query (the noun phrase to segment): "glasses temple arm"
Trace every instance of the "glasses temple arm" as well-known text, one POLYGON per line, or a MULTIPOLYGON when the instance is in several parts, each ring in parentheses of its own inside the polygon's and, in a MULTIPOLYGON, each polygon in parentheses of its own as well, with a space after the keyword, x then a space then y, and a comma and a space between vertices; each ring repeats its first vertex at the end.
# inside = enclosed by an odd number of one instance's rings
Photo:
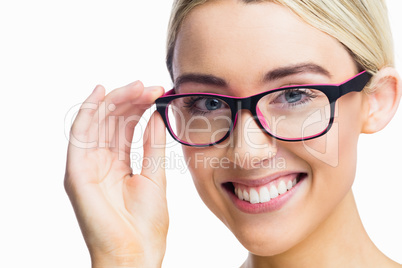
POLYGON ((366 71, 363 71, 351 79, 347 81, 340 85, 340 97, 348 93, 353 91, 358 92, 362 91, 367 84, 370 80, 372 76, 371 74, 366 71))

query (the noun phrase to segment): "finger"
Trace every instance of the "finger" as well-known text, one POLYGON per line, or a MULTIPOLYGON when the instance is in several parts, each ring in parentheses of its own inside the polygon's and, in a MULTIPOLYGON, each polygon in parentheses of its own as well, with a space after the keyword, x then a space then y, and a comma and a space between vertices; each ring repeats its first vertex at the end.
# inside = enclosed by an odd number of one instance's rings
MULTIPOLYGON (((153 86, 151 87, 145 87, 140 95, 136 98, 127 97, 124 101, 120 100, 119 99, 119 103, 114 102, 110 103, 107 115, 108 116, 112 115, 128 117, 132 115, 141 115, 144 111, 152 106, 157 98, 164 94, 164 90, 163 87, 157 86, 153 86)), ((107 95, 105 101, 106 102, 111 101, 107 95)))
MULTIPOLYGON (((125 131, 117 133, 121 128, 121 125, 128 125, 132 128, 135 127, 145 110, 152 106, 152 105, 158 97, 164 93, 164 89, 161 87, 152 87, 144 88, 142 83, 139 80, 126 86, 114 90, 106 96, 104 101, 94 117, 93 128, 92 136, 99 138, 100 144, 109 147, 117 143, 116 139, 125 131)), ((130 140, 125 140, 131 143, 132 137, 131 136, 130 140)), ((119 147, 114 146, 117 150, 119 147)))
POLYGON ((103 86, 97 85, 93 91, 90 95, 84 102, 81 106, 79 111, 73 123, 70 134, 70 141, 72 137, 73 138, 81 141, 82 142, 87 142, 88 131, 91 125, 93 118, 99 107, 99 103, 101 103, 105 97, 105 90, 103 86))
POLYGON ((144 94, 144 103, 149 103, 151 104, 146 104, 132 105, 131 109, 125 111, 125 114, 121 118, 125 118, 123 123, 121 119, 119 122, 119 131, 118 135, 119 149, 126 151, 130 149, 131 144, 135 128, 140 121, 143 114, 155 101, 159 96, 163 95, 164 91, 162 87, 150 87, 145 89, 144 94))
POLYGON ((142 94, 144 90, 144 86, 142 82, 140 81, 136 81, 127 85, 116 89, 111 92, 106 96, 105 101, 109 103, 113 103, 114 105, 118 105, 124 103, 132 101, 139 98, 142 94))
POLYGON ((166 188, 165 169, 165 156, 166 138, 165 127, 162 119, 159 113, 155 111, 151 117, 149 121, 146 129, 144 135, 144 154, 143 165, 141 175, 142 175, 153 181, 164 189, 166 188))
POLYGON ((142 104, 147 105, 151 104, 150 105, 154 104, 155 100, 159 97, 164 94, 164 88, 160 86, 152 86, 148 87, 145 87, 142 96, 141 94, 141 98, 134 99, 131 103, 133 104, 142 105, 142 104))
POLYGON ((132 147, 132 143, 134 131, 140 131, 141 134, 145 127, 143 116, 144 112, 154 103, 157 98, 161 96, 164 92, 163 87, 150 87, 145 89, 143 94, 141 97, 143 103, 137 104, 130 104, 130 107, 123 108, 119 107, 116 109, 123 114, 114 114, 114 116, 109 116, 109 138, 109 149, 119 154, 119 159, 130 161, 130 154, 132 147), (115 126, 111 126, 113 119, 115 126))
MULTIPOLYGON (((100 105, 93 118, 92 124, 97 132, 91 133, 97 135, 99 131, 99 133, 106 133, 103 129, 105 125, 107 118, 112 114, 116 115, 122 112, 117 111, 117 107, 125 103, 129 103, 134 100, 139 98, 142 94, 144 89, 142 82, 136 81, 127 85, 116 89, 111 92, 104 98, 104 102, 100 105)), ((106 141, 105 137, 99 137, 99 140, 106 141)))
POLYGON ((158 86, 145 87, 141 81, 136 81, 120 88, 115 89, 106 96, 105 101, 108 104, 112 104, 118 106, 130 104, 145 104, 145 105, 153 103, 153 96, 156 94, 160 96, 164 91, 162 87, 158 86))

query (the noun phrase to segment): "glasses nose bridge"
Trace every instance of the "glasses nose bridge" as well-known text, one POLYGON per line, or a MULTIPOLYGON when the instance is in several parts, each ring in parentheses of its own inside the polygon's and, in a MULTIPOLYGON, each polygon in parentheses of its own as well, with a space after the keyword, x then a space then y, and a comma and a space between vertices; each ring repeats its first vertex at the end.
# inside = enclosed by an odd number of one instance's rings
POLYGON ((250 97, 245 97, 247 98, 242 98, 237 100, 236 115, 241 110, 246 110, 250 111, 253 115, 252 102, 252 98, 250 97))
POLYGON ((247 97, 245 98, 237 99, 236 102, 236 106, 235 113, 234 117, 235 119, 233 127, 234 128, 236 127, 236 123, 239 115, 238 115, 241 110, 249 110, 255 120, 254 111, 253 106, 254 102, 252 98, 253 97, 247 97))

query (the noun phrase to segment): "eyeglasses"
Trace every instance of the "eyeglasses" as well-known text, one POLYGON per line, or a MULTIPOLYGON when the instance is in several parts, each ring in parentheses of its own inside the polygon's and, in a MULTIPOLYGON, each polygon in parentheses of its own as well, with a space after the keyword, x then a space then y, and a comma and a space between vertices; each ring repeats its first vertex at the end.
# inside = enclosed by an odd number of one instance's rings
POLYGON ((206 93, 174 94, 174 88, 156 100, 157 111, 160 113, 171 136, 180 143, 188 146, 205 147, 218 144, 228 138, 235 127, 239 110, 245 109, 250 111, 254 119, 262 130, 269 135, 279 140, 293 142, 313 139, 321 136, 328 132, 333 124, 335 112, 335 102, 342 96, 348 93, 362 91, 372 76, 364 71, 340 84, 300 85, 290 86, 273 89, 248 97, 240 98, 223 95, 206 93))

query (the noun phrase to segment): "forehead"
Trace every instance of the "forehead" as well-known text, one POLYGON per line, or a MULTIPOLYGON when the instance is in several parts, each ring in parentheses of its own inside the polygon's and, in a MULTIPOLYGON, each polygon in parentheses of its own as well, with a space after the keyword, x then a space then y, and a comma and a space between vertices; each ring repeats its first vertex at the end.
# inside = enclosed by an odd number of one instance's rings
POLYGON ((241 79, 241 81, 258 79, 264 72, 289 64, 296 64, 300 62, 314 62, 331 70, 342 65, 354 64, 348 52, 337 40, 302 21, 299 17, 283 6, 269 2, 264 2, 248 4, 233 0, 223 0, 221 1, 211 1, 193 9, 182 23, 177 39, 174 53, 173 66, 173 72, 175 77, 183 73, 193 72, 213 74, 231 80, 241 79))

